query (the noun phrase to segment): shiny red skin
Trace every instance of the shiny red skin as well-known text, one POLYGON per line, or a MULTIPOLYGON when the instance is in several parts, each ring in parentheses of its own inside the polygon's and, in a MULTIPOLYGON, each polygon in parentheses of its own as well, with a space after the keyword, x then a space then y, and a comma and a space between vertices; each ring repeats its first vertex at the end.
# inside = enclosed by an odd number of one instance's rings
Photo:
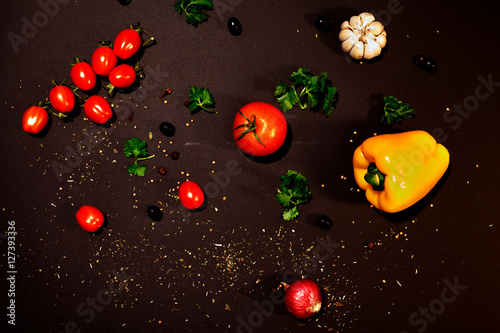
POLYGON ((131 66, 127 64, 123 64, 114 68, 109 75, 109 80, 112 85, 117 88, 126 88, 130 86, 135 82, 136 78, 136 73, 135 69, 131 66))
POLYGON ((92 121, 99 124, 104 124, 108 122, 113 116, 113 112, 109 103, 106 99, 101 96, 97 95, 93 95, 85 102, 84 107, 84 112, 87 117, 92 121))
POLYGON ((90 90, 94 88, 96 84, 96 75, 91 65, 85 62, 78 62, 71 68, 70 75, 73 83, 80 89, 85 91, 90 90))
POLYGON ((111 48, 102 46, 96 49, 93 54, 91 61, 94 72, 98 75, 104 76, 108 76, 112 70, 116 67, 118 61, 117 57, 111 48))
POLYGON ((105 220, 103 213, 97 208, 89 205, 83 205, 77 212, 75 216, 77 221, 81 228, 88 232, 95 232, 101 228, 105 220))
POLYGON ((62 113, 67 113, 72 111, 75 105, 75 95, 73 91, 67 86, 63 85, 57 85, 50 90, 49 96, 49 100, 53 108, 58 111, 62 113))
POLYGON ((113 51, 118 58, 123 59, 127 59, 137 53, 141 46, 142 42, 141 37, 139 33, 133 29, 127 28, 118 33, 113 43, 113 51))
POLYGON ((289 285, 286 285, 285 290, 285 308, 295 317, 299 319, 306 319, 311 317, 320 311, 322 302, 322 296, 320 288, 314 281, 307 279, 301 279, 303 280, 298 280, 289 285))
POLYGON ((264 102, 252 102, 242 107, 240 111, 252 122, 255 115, 257 128, 256 132, 263 145, 257 140, 252 132, 247 133, 242 139, 237 140, 241 133, 246 128, 235 128, 238 126, 249 122, 238 112, 235 117, 233 124, 233 138, 237 146, 244 152, 250 155, 257 156, 263 156, 271 154, 277 151, 283 144, 286 138, 287 132, 287 122, 282 112, 272 105, 264 102))
POLYGON ((37 134, 43 130, 47 124, 49 120, 49 116, 47 112, 43 107, 37 106, 30 106, 24 113, 22 119, 22 126, 24 131, 30 133, 37 134))
POLYGON ((203 205, 205 200, 205 196, 203 191, 199 185, 192 181, 186 181, 180 185, 178 193, 179 195, 179 199, 181 203, 186 209, 190 210, 194 210, 198 209, 203 205))

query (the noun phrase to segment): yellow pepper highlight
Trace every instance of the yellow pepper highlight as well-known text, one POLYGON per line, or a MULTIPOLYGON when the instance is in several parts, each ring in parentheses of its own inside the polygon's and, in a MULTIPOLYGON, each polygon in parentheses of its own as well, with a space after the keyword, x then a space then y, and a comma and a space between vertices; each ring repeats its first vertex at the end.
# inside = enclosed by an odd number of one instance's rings
POLYGON ((448 169, 450 158, 448 150, 442 145, 437 143, 435 139, 427 132, 420 130, 416 130, 397 134, 388 134, 380 135, 369 138, 355 150, 353 158, 353 166, 355 179, 359 187, 366 191, 366 198, 374 207, 389 213, 395 213, 403 210, 411 206, 426 196, 448 169), (373 167, 383 174, 381 179, 377 174, 374 180, 383 179, 380 190, 374 189, 374 185, 367 182, 364 175, 373 167))

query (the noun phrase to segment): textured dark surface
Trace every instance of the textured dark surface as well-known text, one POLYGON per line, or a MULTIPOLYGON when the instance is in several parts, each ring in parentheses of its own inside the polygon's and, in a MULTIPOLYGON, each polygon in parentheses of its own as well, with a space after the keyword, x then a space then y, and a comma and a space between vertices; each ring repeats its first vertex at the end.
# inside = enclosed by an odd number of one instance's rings
MULTIPOLYGON (((444 1, 394 1, 219 1, 209 20, 194 29, 173 8, 175 1, 134 0, 126 7, 114 1, 72 1, 48 8, 50 15, 35 1, 2 1, 0 7, 4 15, 1 37, 2 114, 1 223, 6 234, 8 221, 15 221, 15 282, 16 326, 7 325, 8 316, 2 315, 2 327, 15 332, 97 332, 486 332, 497 332, 499 283, 498 246, 498 140, 500 70, 497 59, 498 23, 490 2, 444 1), (44 138, 32 137, 21 130, 22 111, 48 97, 52 78, 61 82, 68 74, 74 56, 89 60, 99 40, 112 39, 122 28, 138 22, 158 40, 140 58, 148 77, 135 90, 111 98, 117 118, 110 128, 98 127, 80 114, 67 124, 54 117, 44 138), (351 160, 354 149, 373 133, 400 132, 419 128, 435 134, 451 153, 451 167, 434 191, 414 208, 394 217, 371 209, 353 179, 351 160), (341 96, 332 117, 295 108, 285 114, 291 133, 288 150, 272 161, 255 161, 243 155, 232 141, 231 126, 237 109, 250 102, 263 101, 278 106, 272 94, 278 81, 283 81, 300 66, 317 74, 326 70, 341 96), (362 11, 373 11, 386 25, 389 44, 378 61, 355 63, 341 53, 337 35, 341 22, 362 11), (301 322, 291 317, 280 304, 269 307, 272 290, 278 287, 286 272, 305 263, 303 271, 324 290, 324 312, 312 322, 301 322), (293 168, 308 178, 314 199, 301 207, 297 221, 285 222, 280 217, 282 210, 274 196, 278 177, 293 168), (183 216, 173 190, 186 177, 212 190, 205 210, 183 216), (148 141, 151 158, 145 178, 131 177, 123 167, 131 162, 122 154, 123 142, 133 136, 148 141), (381 125, 381 97, 393 95, 414 107, 417 117, 391 127, 381 125), (191 84, 212 90, 219 114, 201 112, 191 115, 184 105, 191 84), (85 233, 73 217, 83 203, 99 207, 107 217, 107 226, 96 235, 85 233), (433 57, 438 65, 437 73, 427 74, 412 63, 415 54, 433 57), (333 19, 332 31, 324 34, 314 26, 318 14, 333 19), (163 207, 164 219, 154 224, 145 213, 149 205, 163 207), (328 232, 314 225, 315 216, 326 213, 334 225, 328 232), (226 29, 229 17, 236 17, 242 25, 242 35, 235 37, 226 29), (166 120, 176 126, 176 135, 167 139, 157 126, 166 120), (93 140, 75 159, 66 160, 67 151, 77 151, 88 133, 93 140), (37 31, 23 31, 23 24, 39 19, 37 31), (54 170, 55 161, 70 167, 60 177, 54 170), (25 38, 16 51, 7 36, 25 38), (454 282, 462 286, 455 295, 446 288, 454 282), (172 89, 166 105, 159 97, 168 88, 172 89), (332 247, 330 253, 320 247, 321 239, 332 247), (94 309, 88 303, 88 298, 100 298, 94 309), (164 155, 179 150, 178 161, 164 155), (157 172, 161 165, 169 171, 164 177, 157 172), (319 265, 314 259, 314 249, 323 259, 319 265), (109 286, 118 292, 108 299, 109 286), (367 241, 376 243, 372 249, 363 246, 367 241), (465 102, 462 115, 456 112, 465 102), (488 77, 493 84, 485 88, 488 77)), ((1 238, 3 277, 7 278, 7 238, 1 238)), ((7 312, 9 286, 2 282, 2 308, 7 312)))

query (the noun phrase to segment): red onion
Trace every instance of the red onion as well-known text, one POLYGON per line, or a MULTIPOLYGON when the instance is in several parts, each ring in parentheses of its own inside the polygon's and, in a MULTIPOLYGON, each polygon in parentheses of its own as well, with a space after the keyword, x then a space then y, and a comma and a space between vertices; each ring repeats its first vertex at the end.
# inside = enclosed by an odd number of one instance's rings
POLYGON ((301 319, 306 319, 311 317, 320 311, 322 303, 322 295, 319 286, 314 282, 308 279, 301 279, 303 280, 298 280, 289 285, 283 283, 286 292, 285 295, 285 308, 295 317, 301 319))

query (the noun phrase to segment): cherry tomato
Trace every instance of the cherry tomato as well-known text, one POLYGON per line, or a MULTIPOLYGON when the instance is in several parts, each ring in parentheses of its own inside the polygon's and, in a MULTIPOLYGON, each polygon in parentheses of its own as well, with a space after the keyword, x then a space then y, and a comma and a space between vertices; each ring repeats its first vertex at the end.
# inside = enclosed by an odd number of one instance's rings
POLYGON ((271 154, 277 151, 284 143, 287 133, 287 122, 282 112, 270 104, 262 102, 253 102, 242 107, 235 117, 233 125, 233 137, 238 147, 245 153, 255 156, 263 156, 271 154))
POLYGON ((109 75, 110 82, 114 87, 119 88, 126 88, 130 86, 135 82, 136 78, 136 73, 135 69, 131 66, 127 64, 123 64, 114 68, 109 75))
POLYGON ((109 103, 106 99, 101 96, 97 95, 93 95, 85 102, 84 107, 84 112, 87 117, 92 121, 100 124, 104 124, 110 120, 113 116, 113 112, 109 103))
POLYGON ((95 207, 88 205, 84 205, 76 212, 76 219, 81 228, 88 232, 95 232, 100 229, 104 222, 105 218, 103 214, 100 210, 95 207))
POLYGON ((131 28, 127 28, 118 33, 113 43, 113 51, 118 58, 125 59, 129 58, 132 56, 138 51, 141 46, 142 42, 140 34, 135 30, 131 28))
POLYGON ((198 184, 192 181, 186 181, 180 185, 179 190, 179 198, 181 203, 186 209, 190 210, 194 210, 200 208, 204 204, 205 196, 203 191, 198 184))
POLYGON ((67 86, 63 85, 58 85, 51 89, 49 96, 49 100, 53 108, 62 113, 67 113, 73 110, 75 103, 75 95, 73 91, 67 86))
POLYGON ((83 90, 89 90, 94 88, 96 84, 96 75, 91 65, 85 62, 77 62, 71 69, 70 75, 73 82, 77 87, 83 90))
POLYGON ((103 76, 108 76, 111 71, 117 66, 118 58, 110 47, 101 46, 94 51, 91 61, 93 70, 94 70, 95 74, 103 76))
POLYGON ((39 106, 30 106, 24 113, 22 119, 22 124, 23 130, 29 133, 37 134, 43 130, 47 124, 49 120, 49 116, 47 112, 43 107, 39 106))

